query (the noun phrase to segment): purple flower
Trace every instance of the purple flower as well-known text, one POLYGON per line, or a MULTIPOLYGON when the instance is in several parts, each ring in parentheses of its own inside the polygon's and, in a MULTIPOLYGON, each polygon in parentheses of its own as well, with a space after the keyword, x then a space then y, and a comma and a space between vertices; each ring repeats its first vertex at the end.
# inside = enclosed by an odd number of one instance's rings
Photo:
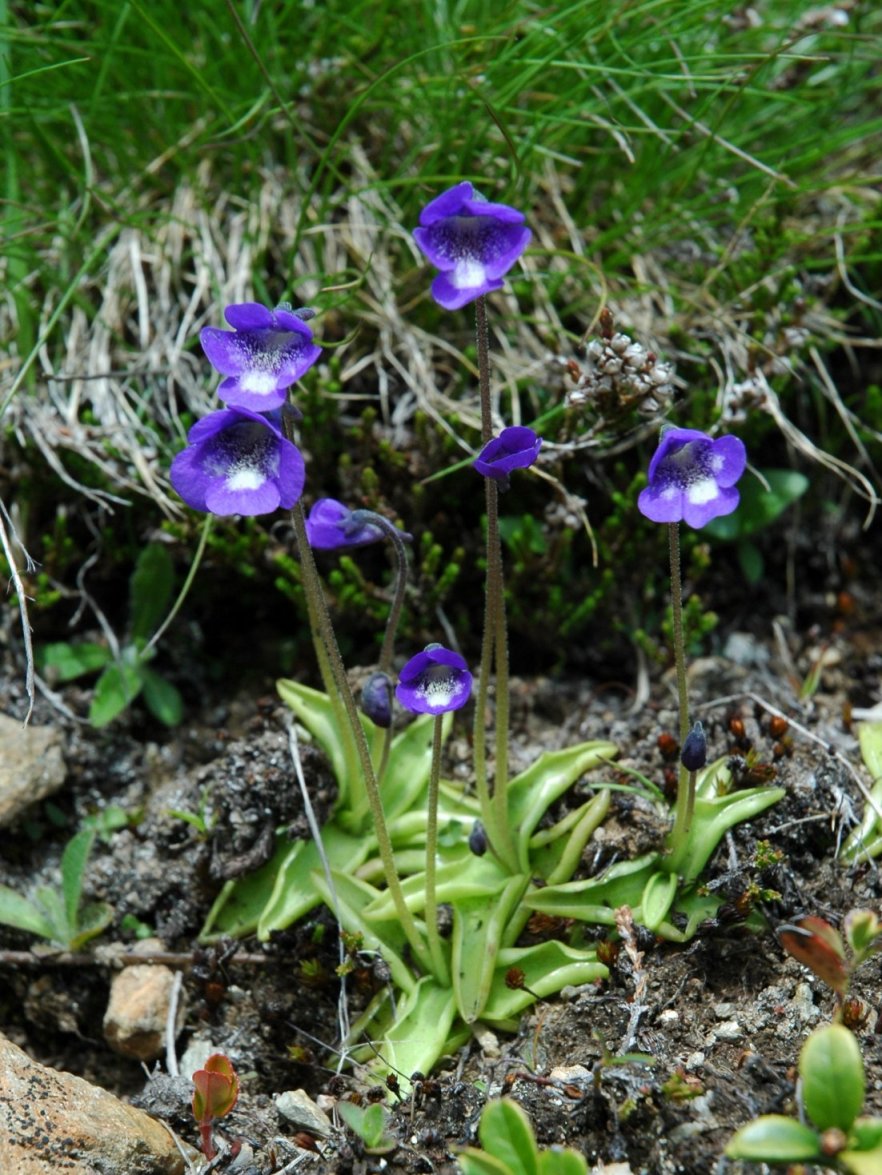
POLYGON ((170 472, 172 485, 183 500, 194 509, 219 515, 257 515, 271 512, 278 507, 291 508, 301 496, 305 480, 305 465, 299 450, 283 436, 279 427, 272 419, 242 408, 228 408, 211 413, 193 426, 188 435, 188 447, 174 458, 170 472))
POLYGON ((413 234, 419 247, 431 263, 441 271, 432 283, 431 292, 435 301, 445 309, 458 309, 486 293, 503 287, 502 278, 527 247, 532 234, 524 225, 524 215, 508 205, 491 203, 475 191, 471 183, 461 182, 434 199, 424 208, 420 216, 420 225, 413 234))
POLYGON ((272 410, 284 403, 287 389, 297 381, 319 357, 322 349, 313 343, 312 331, 300 315, 311 317, 311 312, 280 307, 272 311, 256 302, 229 305, 223 313, 233 332, 207 326, 200 332, 200 340, 205 354, 216 370, 226 377, 219 387, 219 397, 230 406, 260 411, 272 410))
POLYGON ((363 517, 369 511, 352 511, 340 501, 329 498, 315 500, 306 520, 306 528, 309 545, 315 549, 328 550, 357 547, 380 541, 385 537, 381 527, 363 517))
POLYGON ((701 431, 671 427, 662 434, 658 448, 651 461, 648 474, 649 484, 639 495, 638 508, 645 517, 655 522, 677 522, 682 520, 695 529, 702 527, 715 518, 733 513, 739 502, 739 493, 734 487, 746 467, 746 452, 743 442, 735 436, 725 436, 715 440, 701 431))
POLYGON ((512 470, 531 466, 537 458, 543 441, 531 428, 524 426, 512 426, 504 429, 498 436, 491 439, 483 448, 473 464, 476 471, 486 477, 501 481, 506 480, 508 475, 512 470))
POLYGON ((472 677, 462 656, 438 644, 429 644, 426 649, 409 660, 401 670, 395 692, 398 700, 405 708, 413 712, 437 715, 460 708, 465 705, 471 695, 472 677))

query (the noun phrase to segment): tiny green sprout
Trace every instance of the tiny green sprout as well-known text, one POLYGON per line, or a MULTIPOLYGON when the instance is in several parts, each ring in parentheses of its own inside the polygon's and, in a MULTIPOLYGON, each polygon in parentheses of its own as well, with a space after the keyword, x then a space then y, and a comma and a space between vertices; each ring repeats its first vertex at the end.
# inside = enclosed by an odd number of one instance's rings
POLYGON ((206 1061, 203 1068, 194 1072, 192 1078, 195 1089, 192 1100, 192 1111, 200 1132, 201 1148, 207 1160, 211 1161, 218 1154, 212 1136, 212 1124, 215 1119, 223 1117, 232 1111, 238 1099, 239 1079, 229 1058, 222 1054, 213 1054, 206 1061))
POLYGON ((677 1066, 661 1087, 663 1095, 671 1101, 678 1103, 687 1101, 703 1095, 705 1091, 701 1082, 696 1076, 688 1074, 683 1066, 677 1066))
POLYGON ((337 1110, 345 1123, 362 1141, 367 1153, 375 1155, 387 1154, 396 1149, 397 1144, 394 1138, 387 1133, 388 1113, 382 1103, 375 1103, 365 1107, 358 1106, 351 1102, 341 1101, 337 1105, 337 1110))
POLYGON ((172 561, 165 546, 153 542, 145 547, 139 557, 129 583, 129 623, 127 640, 120 642, 110 633, 107 645, 88 642, 73 644, 65 642, 49 644, 38 650, 37 661, 41 671, 57 682, 67 682, 100 670, 89 712, 89 721, 93 726, 104 727, 121 713, 140 695, 155 718, 167 726, 179 725, 183 716, 183 702, 178 689, 147 665, 154 655, 151 639, 157 631, 171 598, 174 576, 172 561))
POLYGON ((799 1064, 803 1105, 810 1124, 779 1115, 766 1115, 748 1123, 736 1132, 724 1151, 728 1158, 780 1166, 812 1161, 847 1175, 876 1175, 882 1168, 882 1119, 858 1118, 864 1100, 865 1082, 861 1053, 856 1037, 840 1023, 816 1029, 803 1046, 799 1064))
POLYGON ((480 1148, 469 1147, 459 1152, 458 1162, 463 1175, 587 1175, 587 1161, 575 1150, 556 1147, 539 1150, 529 1117, 518 1104, 508 1099, 488 1102, 482 1113, 479 1129, 480 1148))
POLYGON ((762 871, 771 868, 781 863, 784 859, 784 855, 783 851, 775 847, 767 840, 758 840, 754 853, 753 863, 755 870, 762 871))
POLYGON ((0 884, 0 923, 40 936, 70 951, 80 950, 88 941, 102 932, 111 922, 112 908, 105 902, 83 904, 81 899, 85 873, 97 834, 95 825, 81 829, 68 843, 61 856, 61 887, 40 886, 31 897, 25 897, 6 885, 0 884))
POLYGON ((838 1000, 837 1015, 841 1015, 841 1009, 847 997, 853 973, 864 963, 882 950, 882 923, 873 911, 864 908, 851 911, 844 917, 842 934, 823 919, 812 915, 806 916, 793 923, 778 927, 778 937, 785 950, 809 969, 835 992, 838 1000))

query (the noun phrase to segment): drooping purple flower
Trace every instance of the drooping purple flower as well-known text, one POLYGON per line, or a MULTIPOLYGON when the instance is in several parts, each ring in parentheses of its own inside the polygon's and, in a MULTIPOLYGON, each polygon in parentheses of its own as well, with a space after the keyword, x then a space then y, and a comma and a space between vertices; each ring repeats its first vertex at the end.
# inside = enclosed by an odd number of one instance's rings
POLYGON ((305 461, 296 446, 284 437, 278 425, 272 419, 246 409, 226 408, 212 413, 196 423, 188 433, 188 447, 174 457, 170 472, 172 485, 183 500, 194 509, 219 515, 257 515, 271 512, 278 507, 291 508, 302 495, 305 479, 305 461))
POLYGON ((543 440, 531 428, 524 426, 511 426, 504 429, 484 446, 473 464, 476 471, 486 477, 504 481, 512 470, 531 466, 537 459, 543 440))
POLYGON ((656 522, 677 522, 682 520, 695 529, 701 528, 713 519, 733 512, 739 504, 739 492, 734 487, 746 468, 746 451, 743 442, 735 436, 725 436, 715 439, 697 430, 670 428, 662 434, 658 448, 651 461, 648 474, 649 484, 638 496, 638 508, 645 517, 656 522))
POLYGON ((432 283, 431 292, 435 301, 445 309, 458 309, 486 293, 503 287, 502 278, 529 244, 532 234, 524 224, 524 214, 509 206, 490 202, 477 193, 470 182, 460 182, 432 200, 420 214, 420 225, 413 234, 417 244, 429 261, 441 271, 432 283))
POLYGON ((351 510, 343 503, 331 498, 323 498, 315 501, 306 520, 306 528, 309 545, 315 549, 328 550, 357 547, 383 540, 385 536, 382 528, 364 516, 372 513, 368 511, 351 510))
POLYGON ((409 660, 401 670, 395 692, 397 700, 407 709, 413 712, 437 715, 461 708, 470 698, 473 679, 461 655, 438 644, 429 644, 426 649, 409 660))
POLYGON ((313 343, 313 334, 303 317, 312 317, 311 311, 295 311, 283 306, 272 311, 257 302, 228 305, 223 314, 233 331, 206 326, 200 333, 201 346, 210 362, 225 377, 218 390, 219 398, 232 407, 240 407, 262 412, 274 409, 284 402, 287 391, 319 357, 322 348, 313 343))

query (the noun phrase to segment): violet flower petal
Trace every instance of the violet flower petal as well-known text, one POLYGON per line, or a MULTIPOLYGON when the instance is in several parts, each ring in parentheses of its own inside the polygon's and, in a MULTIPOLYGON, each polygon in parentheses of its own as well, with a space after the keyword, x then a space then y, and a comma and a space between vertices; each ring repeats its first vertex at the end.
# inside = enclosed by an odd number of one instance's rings
POLYGON ((510 426, 488 442, 483 448, 473 463, 475 470, 484 476, 503 481, 512 470, 531 466, 536 460, 542 445, 542 439, 531 428, 524 426, 510 426))
POLYGON ((737 508, 741 496, 734 486, 746 468, 746 449, 738 437, 730 436, 714 439, 698 430, 671 428, 664 433, 649 466, 649 484, 638 496, 638 509, 650 520, 658 522, 684 521, 693 528, 701 528, 713 519, 730 514, 737 508))
POLYGON ((407 709, 413 712, 437 715, 461 708, 470 699, 473 678, 460 654, 436 644, 427 646, 425 650, 411 658, 401 670, 395 692, 397 700, 407 709))
POLYGON ((384 539, 383 531, 379 526, 353 520, 354 512, 343 503, 333 499, 327 498, 316 500, 312 507, 306 520, 306 530, 309 543, 312 548, 321 550, 346 549, 367 545, 384 539))
POLYGON ((188 435, 188 447, 174 458, 170 472, 172 485, 183 500, 194 509, 223 516, 235 514, 256 515, 271 512, 280 506, 291 508, 301 496, 305 481, 305 464, 299 451, 270 419, 248 410, 228 408, 212 413, 195 424, 188 435))

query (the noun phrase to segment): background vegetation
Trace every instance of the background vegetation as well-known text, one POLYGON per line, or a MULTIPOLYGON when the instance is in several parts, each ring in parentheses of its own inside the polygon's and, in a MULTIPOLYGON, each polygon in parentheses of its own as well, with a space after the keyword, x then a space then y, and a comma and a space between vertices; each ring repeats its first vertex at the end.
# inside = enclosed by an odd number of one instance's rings
MULTIPOLYGON (((873 455, 882 427, 879 381, 879 40, 882 12, 867 0, 821 8, 804 0, 770 0, 743 7, 706 2, 453 3, 392 0, 173 4, 169 0, 0 3, 0 145, 4 165, 0 388, 0 482, 9 552, 16 536, 40 565, 25 577, 38 642, 127 625, 128 579, 147 540, 166 544, 182 581, 202 525, 169 494, 166 469, 193 419, 214 405, 215 380, 197 345, 200 326, 220 322, 224 303, 250 298, 315 305, 326 357, 300 390, 311 497, 333 493, 390 512, 414 533, 414 584, 404 639, 421 643, 449 624, 469 653, 478 637, 469 622, 480 581, 479 497, 466 460, 477 439, 472 327, 468 311, 444 314, 428 298, 428 272, 409 237, 424 202, 461 177, 527 212, 535 242, 507 292, 492 301, 499 420, 543 424, 546 480, 524 478, 504 501, 517 669, 528 671, 612 662, 637 649, 663 660, 664 550, 656 580, 651 552, 663 539, 632 510, 661 415, 681 425, 734 427, 747 441, 755 467, 808 473, 809 491, 775 517, 747 517, 749 533, 691 542, 692 638, 699 643, 715 626, 701 593, 734 625, 748 625, 757 605, 742 604, 745 573, 796 620, 818 619, 795 585, 836 593, 876 557, 862 528, 876 503, 873 455), (648 414, 621 396, 598 400, 583 342, 597 336, 604 306, 620 327, 676 369, 671 398, 648 414), (565 408, 573 358, 587 375, 583 405, 565 408)), ((261 673, 309 671, 286 524, 271 519, 217 526, 186 609, 159 654, 188 697, 245 660, 261 673)), ((387 600, 382 551, 326 564, 351 657, 373 657, 387 600)))

